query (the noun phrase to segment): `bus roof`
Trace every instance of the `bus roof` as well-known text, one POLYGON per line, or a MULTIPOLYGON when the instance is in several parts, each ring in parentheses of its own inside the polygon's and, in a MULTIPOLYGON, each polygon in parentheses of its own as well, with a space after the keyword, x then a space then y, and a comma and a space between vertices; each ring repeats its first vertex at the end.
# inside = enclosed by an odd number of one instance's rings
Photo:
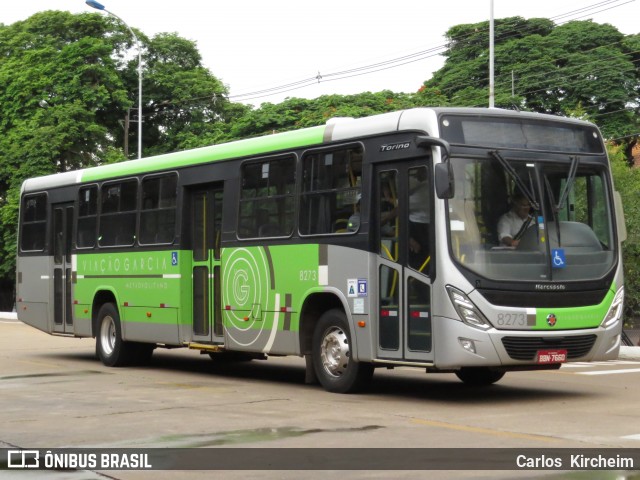
POLYGON ((484 115, 541 118, 584 125, 588 123, 577 120, 533 113, 499 109, 437 107, 439 108, 415 108, 355 119, 339 118, 330 120, 324 125, 280 133, 150 157, 29 179, 22 184, 23 193, 58 187, 78 183, 91 182, 179 168, 222 160, 270 153, 288 149, 319 145, 334 141, 345 141, 360 137, 406 130, 420 131, 429 134, 428 127, 437 128, 437 118, 439 114, 484 115))

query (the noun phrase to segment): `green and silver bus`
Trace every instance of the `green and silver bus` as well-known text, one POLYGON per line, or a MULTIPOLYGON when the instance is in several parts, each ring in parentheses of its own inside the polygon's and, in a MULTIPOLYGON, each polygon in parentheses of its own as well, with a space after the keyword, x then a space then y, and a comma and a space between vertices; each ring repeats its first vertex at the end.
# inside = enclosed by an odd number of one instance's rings
POLYGON ((617 359, 622 330, 623 282, 620 242, 626 237, 619 195, 614 190, 604 142, 597 127, 585 121, 497 109, 420 108, 356 119, 331 119, 326 125, 26 180, 22 186, 19 225, 16 304, 19 320, 54 335, 95 338, 97 355, 106 366, 120 366, 148 359, 156 347, 188 347, 216 357, 305 356, 308 379, 316 379, 330 392, 351 392, 366 384, 376 367, 415 366, 430 372, 453 372, 464 382, 476 385, 496 383, 507 371, 559 368, 563 362, 617 359), (529 202, 528 220, 518 233, 517 247, 501 245, 496 229, 516 196, 529 202))

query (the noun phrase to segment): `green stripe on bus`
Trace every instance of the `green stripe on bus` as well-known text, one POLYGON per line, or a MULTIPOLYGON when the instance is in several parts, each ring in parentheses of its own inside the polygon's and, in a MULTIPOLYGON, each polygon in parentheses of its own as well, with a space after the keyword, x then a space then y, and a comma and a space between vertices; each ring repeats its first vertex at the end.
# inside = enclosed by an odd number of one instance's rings
POLYGON ((140 174, 143 173, 173 169, 220 160, 272 152, 276 151, 320 144, 322 144, 326 126, 319 126, 301 130, 288 132, 206 147, 136 160, 90 168, 82 171, 81 182, 88 182, 140 174))
POLYGON ((602 323, 611 305, 615 295, 615 290, 611 289, 599 305, 581 307, 559 308, 537 308, 536 323, 535 330, 559 330, 589 328, 596 328, 602 323), (554 326, 548 325, 547 318, 550 315, 555 315, 556 321, 554 326))

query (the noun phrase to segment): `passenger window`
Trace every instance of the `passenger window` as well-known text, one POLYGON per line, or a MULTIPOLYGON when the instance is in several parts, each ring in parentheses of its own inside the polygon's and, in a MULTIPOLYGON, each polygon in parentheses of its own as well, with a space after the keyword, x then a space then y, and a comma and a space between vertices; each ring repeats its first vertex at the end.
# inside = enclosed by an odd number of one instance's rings
POLYGON ((161 176, 146 178, 142 181, 142 202, 140 216, 140 231, 139 236, 141 244, 167 244, 172 243, 175 237, 177 193, 177 174, 170 174, 161 176))
POLYGON ((47 212, 46 193, 24 197, 22 205, 22 219, 23 217, 20 246, 22 251, 43 251, 45 247, 47 212))
POLYGON ((237 233, 239 238, 278 237, 285 237, 290 235, 293 230, 295 204, 294 200, 295 186, 295 172, 296 166, 294 157, 271 159, 258 162, 245 163, 242 167, 241 176, 241 193, 237 233))
POLYGON ((303 180, 300 213, 300 233, 304 235, 314 235, 338 233, 353 233, 360 230, 362 161, 363 156, 361 147, 351 147, 337 150, 318 152, 306 155, 303 159, 303 180))
POLYGON ((101 207, 99 233, 99 246, 103 247, 108 246, 129 246, 133 245, 135 240, 136 222, 137 180, 128 180, 123 182, 105 184, 101 187, 101 207))
POLYGON ((79 189, 78 208, 78 217, 76 243, 78 248, 91 248, 95 246, 97 219, 98 189, 96 185, 79 189))

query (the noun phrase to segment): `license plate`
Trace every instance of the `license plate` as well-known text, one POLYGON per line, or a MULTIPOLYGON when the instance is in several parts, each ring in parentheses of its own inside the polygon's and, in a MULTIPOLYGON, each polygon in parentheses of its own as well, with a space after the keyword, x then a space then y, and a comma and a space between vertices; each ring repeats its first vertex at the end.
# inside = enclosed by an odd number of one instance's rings
POLYGON ((567 350, 541 350, 537 352, 536 360, 538 364, 546 364, 563 363, 567 361, 567 350))

